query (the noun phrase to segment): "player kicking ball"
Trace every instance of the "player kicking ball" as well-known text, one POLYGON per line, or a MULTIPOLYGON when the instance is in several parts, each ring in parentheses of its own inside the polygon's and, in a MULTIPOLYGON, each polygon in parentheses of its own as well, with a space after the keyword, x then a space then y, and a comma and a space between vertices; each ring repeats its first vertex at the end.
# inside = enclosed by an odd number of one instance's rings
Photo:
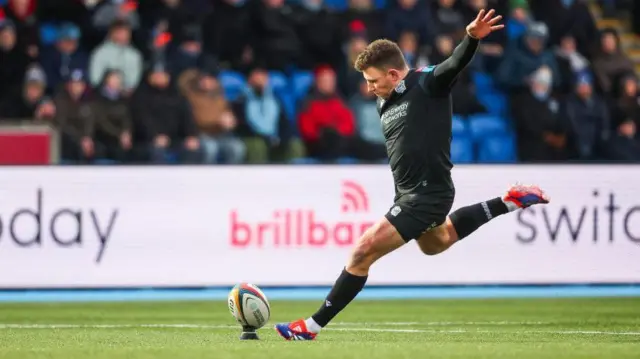
POLYGON ((455 190, 451 176, 450 143, 452 134, 451 89, 459 74, 473 58, 481 39, 505 26, 498 24, 502 16, 494 16, 495 12, 482 10, 466 28, 467 34, 448 59, 437 65, 415 70, 409 68, 399 47, 393 42, 386 40, 374 40, 358 57, 354 66, 367 79, 369 90, 378 96, 377 105, 395 185, 395 201, 387 214, 363 234, 356 245, 344 269, 318 311, 309 318, 275 325, 276 331, 287 340, 313 340, 324 327, 355 298, 365 285, 370 267, 379 259, 414 239, 424 254, 431 255, 441 253, 491 220, 499 216, 531 205, 549 203, 548 197, 537 187, 518 185, 509 189, 505 195, 459 209, 449 214, 454 200, 455 190))

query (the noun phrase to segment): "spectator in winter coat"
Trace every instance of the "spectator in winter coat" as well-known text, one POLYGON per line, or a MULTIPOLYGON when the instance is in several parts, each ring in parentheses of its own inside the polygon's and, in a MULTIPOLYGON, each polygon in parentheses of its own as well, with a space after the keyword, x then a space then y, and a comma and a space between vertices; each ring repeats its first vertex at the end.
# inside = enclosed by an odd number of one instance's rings
POLYGON ((47 120, 54 117, 56 111, 55 106, 52 100, 45 96, 46 80, 46 75, 40 66, 36 65, 32 65, 26 72, 23 86, 16 88, 5 97, 1 99, 0 110, 0 118, 9 119, 38 119, 47 120))
POLYGON ((303 45, 296 30, 295 18, 291 6, 283 0, 258 0, 252 7, 253 12, 251 21, 252 29, 252 47, 254 56, 260 56, 254 60, 264 61, 269 70, 283 70, 289 66, 299 61, 303 45))
POLYGON ((299 157, 304 157, 304 149, 302 143, 294 134, 294 129, 291 122, 287 117, 282 103, 273 92, 269 83, 267 71, 261 67, 256 67, 250 73, 247 87, 244 95, 234 106, 238 121, 238 127, 237 132, 243 139, 247 149, 246 163, 286 162, 299 157))
POLYGON ((39 34, 39 24, 37 16, 38 10, 38 0, 7 0, 4 9, 0 7, 0 18, 4 18, 12 22, 15 28, 18 38, 18 43, 20 47, 24 48, 31 59, 36 60, 38 56, 39 34))
POLYGON ((376 8, 373 0, 348 0, 348 7, 341 15, 342 19, 341 24, 343 35, 343 39, 347 39, 352 32, 352 28, 354 23, 362 24, 362 26, 367 32, 372 39, 376 39, 384 37, 384 11, 386 10, 376 8))
POLYGON ((391 3, 386 13, 385 36, 396 42, 402 32, 416 32, 419 36, 419 41, 421 45, 430 43, 434 36, 435 32, 433 19, 430 7, 428 6, 428 2, 424 2, 419 0, 397 0, 397 3, 391 3))
POLYGON ((293 8, 296 27, 296 31, 301 41, 302 50, 297 65, 306 69, 311 69, 316 67, 321 64, 328 64, 334 67, 338 66, 342 58, 341 47, 343 43, 343 35, 338 16, 332 11, 323 5, 323 0, 300 0, 293 8))
POLYGON ((568 35, 563 38, 560 45, 555 50, 560 76, 562 76, 561 94, 566 95, 573 92, 573 84, 580 75, 591 72, 590 64, 586 57, 585 57, 577 51, 575 40, 573 37, 568 35))
POLYGON ((16 31, 14 23, 10 20, 6 19, 0 19, 0 101, 8 96, 9 93, 19 92, 23 82, 26 70, 30 60, 25 48, 18 43, 16 31))
POLYGON ((600 42, 601 46, 600 51, 593 61, 593 66, 597 81, 602 92, 608 93, 615 89, 615 85, 620 77, 634 71, 634 67, 633 63, 624 53, 620 46, 620 40, 615 30, 608 29, 602 33, 600 42))
POLYGON ((137 29, 139 26, 139 17, 136 10, 137 6, 134 2, 126 0, 103 0, 101 4, 96 9, 92 17, 94 27, 99 30, 107 30, 114 21, 123 20, 130 24, 133 29, 137 29))
POLYGON ((175 78, 178 78, 183 71, 189 69, 196 68, 201 61, 202 51, 202 44, 201 33, 194 23, 185 27, 181 33, 179 45, 176 49, 172 51, 169 62, 170 68, 170 75, 175 78))
POLYGON ((349 107, 353 112, 356 123, 356 131, 359 143, 359 150, 355 155, 360 159, 367 161, 377 161, 386 159, 387 154, 386 151, 385 141, 380 122, 380 117, 377 110, 376 98, 374 94, 369 91, 366 81, 361 81, 359 93, 352 96, 349 102, 349 107))
POLYGON ((123 77, 123 88, 125 96, 130 94, 139 84, 142 73, 142 57, 139 51, 130 44, 131 36, 131 29, 126 21, 118 20, 111 25, 108 37, 100 46, 95 49, 91 55, 90 64, 90 80, 92 85, 96 87, 100 84, 107 70, 117 70, 121 72, 123 77))
POLYGON ((68 23, 61 26, 58 31, 58 37, 54 46, 45 48, 41 53, 40 61, 47 76, 48 84, 48 92, 52 93, 57 91, 58 86, 62 84, 70 75, 72 69, 81 70, 84 75, 88 68, 88 55, 81 49, 79 49, 80 29, 74 24, 68 23))
POLYGON ((191 110, 192 116, 200 134, 200 139, 205 163, 211 164, 220 162, 232 164, 241 163, 244 159, 246 151, 244 143, 233 134, 237 124, 236 118, 224 96, 223 90, 213 70, 204 67, 200 69, 192 69, 184 71, 178 80, 178 85, 182 95, 188 100, 191 110))
POLYGON ((158 164, 167 163, 170 154, 177 154, 180 163, 200 163, 199 142, 196 128, 186 101, 170 84, 170 75, 162 64, 157 64, 148 72, 147 81, 138 88, 132 102, 132 110, 136 131, 136 140, 140 141, 151 154, 151 161, 158 164))
POLYGON ((208 34, 203 39, 203 45, 206 53, 214 54, 218 55, 219 61, 229 67, 237 70, 242 69, 253 60, 254 54, 254 50, 252 46, 252 22, 249 1, 245 0, 213 0, 214 4, 214 11, 207 15, 204 20, 202 26, 204 34, 208 34), (228 41, 229 34, 233 34, 233 41, 228 41))
POLYGON ((598 34, 598 30, 587 4, 589 1, 577 0, 530 0, 529 2, 534 18, 547 24, 550 34, 549 43, 552 47, 559 45, 563 37, 570 35, 576 39, 577 48, 579 52, 589 58, 592 51, 592 47, 598 34))
POLYGON ((334 70, 328 67, 322 67, 316 71, 316 87, 309 95, 299 115, 299 123, 300 133, 310 155, 323 160, 333 160, 339 157, 350 156, 353 152, 353 138, 355 134, 355 122, 353 114, 336 91, 336 76, 334 70))
POLYGON ((640 132, 637 131, 640 129, 640 98, 638 88, 638 81, 635 74, 627 74, 620 83, 620 97, 613 101, 612 112, 612 128, 613 132, 612 137, 612 149, 614 159, 623 161, 640 162, 640 132))
POLYGON ((534 23, 528 28, 525 36, 508 50, 498 70, 497 77, 498 83, 506 90, 512 93, 526 91, 528 87, 528 77, 545 64, 551 69, 554 81, 554 88, 558 87, 560 77, 556 60, 553 52, 545 48, 547 36, 547 30, 545 25, 541 23, 534 23))
POLYGON ((95 132, 94 141, 98 153, 103 154, 102 158, 123 162, 130 162, 133 158, 132 127, 132 123, 128 100, 125 94, 123 83, 123 76, 118 70, 108 70, 105 75, 96 97, 91 106, 92 112, 95 117, 95 132))
POLYGON ((604 101, 601 97, 594 93, 593 86, 593 81, 590 75, 581 75, 576 82, 576 90, 575 94, 569 97, 566 104, 566 110, 565 115, 568 121, 569 129, 570 144, 578 159, 590 161, 597 160, 605 160, 610 158, 610 153, 609 148, 611 136, 610 114, 609 110, 604 101))
POLYGON ((518 139, 518 158, 524 162, 550 162, 566 160, 570 157, 567 150, 566 125, 562 119, 561 104, 552 92, 553 75, 548 67, 542 67, 535 72, 531 78, 529 91, 516 95, 511 108, 518 139))
POLYGON ((56 108, 56 114, 54 122, 56 127, 60 132, 61 152, 61 157, 65 160, 83 163, 87 163, 96 156, 95 145, 93 138, 95 122, 95 117, 92 111, 86 77, 82 69, 71 70, 66 77, 64 84, 58 91, 54 97, 54 101, 56 108))

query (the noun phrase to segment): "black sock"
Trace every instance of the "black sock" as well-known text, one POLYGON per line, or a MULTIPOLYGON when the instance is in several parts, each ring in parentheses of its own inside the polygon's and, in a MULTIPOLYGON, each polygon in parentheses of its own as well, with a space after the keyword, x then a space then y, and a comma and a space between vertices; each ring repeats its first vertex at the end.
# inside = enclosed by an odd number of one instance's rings
POLYGON ((344 269, 334 285, 323 304, 319 309, 312 317, 315 322, 322 327, 326 326, 329 322, 353 300, 363 288, 367 280, 367 276, 360 276, 352 275, 344 269))
POLYGON ((450 214, 449 217, 460 239, 464 238, 492 219, 500 215, 508 213, 509 210, 500 197, 498 197, 487 201, 461 208, 450 214))

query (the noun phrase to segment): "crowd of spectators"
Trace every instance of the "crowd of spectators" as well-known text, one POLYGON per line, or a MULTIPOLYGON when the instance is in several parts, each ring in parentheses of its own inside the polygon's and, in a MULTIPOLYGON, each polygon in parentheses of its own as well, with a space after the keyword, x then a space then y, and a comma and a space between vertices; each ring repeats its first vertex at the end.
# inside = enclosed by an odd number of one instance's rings
MULTIPOLYGON (((623 53, 617 29, 599 29, 584 0, 386 0, 251 0, 0 0, 0 122, 28 121, 49 123, 60 131, 61 158, 74 163, 90 163, 99 158, 125 163, 286 163, 308 156, 325 162, 350 157, 362 162, 379 162, 385 159, 385 149, 374 97, 367 90, 361 75, 352 66, 356 56, 371 40, 384 37, 398 42, 412 68, 436 64, 448 56, 465 33, 465 27, 481 8, 493 8, 505 17, 506 29, 485 39, 469 69, 459 78, 452 92, 454 113, 464 116, 488 112, 487 104, 478 99, 473 73, 487 74, 509 101, 505 116, 516 137, 518 159, 523 162, 574 161, 640 161, 640 104, 634 63, 623 53), (288 78, 299 73, 311 74, 310 85, 295 93, 279 91, 276 73, 288 78), (238 91, 230 92, 221 78, 223 73, 240 74, 245 80, 238 91)), ((600 0, 604 10, 616 9, 616 1, 600 0)))

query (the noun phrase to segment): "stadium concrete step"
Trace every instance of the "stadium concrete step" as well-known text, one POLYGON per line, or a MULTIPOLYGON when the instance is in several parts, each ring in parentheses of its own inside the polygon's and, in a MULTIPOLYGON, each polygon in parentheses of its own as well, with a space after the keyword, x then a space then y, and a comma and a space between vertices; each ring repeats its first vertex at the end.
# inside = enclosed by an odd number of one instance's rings
POLYGON ((623 32, 628 28, 628 23, 625 21, 620 19, 606 18, 602 18, 598 20, 596 20, 596 24, 599 29, 612 28, 622 33, 623 32))
POLYGON ((634 49, 630 49, 626 51, 627 56, 633 61, 636 63, 640 63, 640 49, 636 49, 638 48, 634 49))

